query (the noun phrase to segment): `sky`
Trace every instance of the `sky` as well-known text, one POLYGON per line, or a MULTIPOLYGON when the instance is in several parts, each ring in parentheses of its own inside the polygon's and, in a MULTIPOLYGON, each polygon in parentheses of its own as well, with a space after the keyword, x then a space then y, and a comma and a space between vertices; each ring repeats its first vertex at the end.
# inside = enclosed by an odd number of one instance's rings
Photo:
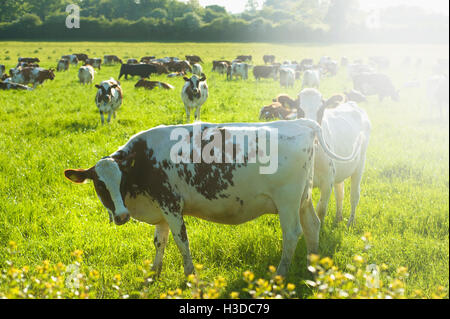
MULTIPOLYGON (((359 0, 361 9, 368 10, 374 10, 390 6, 399 5, 416 5, 433 12, 438 12, 443 13, 448 16, 449 14, 449 0, 359 0)), ((233 13, 237 13, 241 12, 245 10, 246 0, 199 0, 200 4, 203 6, 215 4, 226 7, 225 8, 229 11, 233 13)), ((260 4, 263 0, 259 0, 260 4)))

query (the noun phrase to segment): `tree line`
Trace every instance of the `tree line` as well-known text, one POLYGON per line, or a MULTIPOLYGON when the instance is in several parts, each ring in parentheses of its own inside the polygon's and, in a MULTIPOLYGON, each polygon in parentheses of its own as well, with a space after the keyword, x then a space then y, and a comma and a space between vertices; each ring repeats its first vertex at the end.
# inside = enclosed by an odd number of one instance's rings
POLYGON ((246 10, 239 14, 230 14, 222 6, 213 5, 202 7, 197 0, 191 0, 184 2, 176 0, 3 0, 0 9, 0 39, 88 40, 169 41, 180 41, 289 42, 446 42, 448 38, 448 18, 443 15, 428 13, 418 7, 393 7, 385 9, 376 17, 371 26, 371 17, 359 9, 358 0, 266 0, 260 8, 254 0, 248 0, 246 10), (68 4, 77 4, 80 8, 80 28, 67 28, 65 24, 68 14, 65 10, 68 4))

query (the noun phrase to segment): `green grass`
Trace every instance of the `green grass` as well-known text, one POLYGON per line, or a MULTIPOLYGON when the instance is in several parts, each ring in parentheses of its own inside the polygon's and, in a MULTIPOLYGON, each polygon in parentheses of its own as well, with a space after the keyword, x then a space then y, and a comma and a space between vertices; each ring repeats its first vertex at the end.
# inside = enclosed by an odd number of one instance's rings
MULTIPOLYGON (((175 91, 158 90, 148 91, 134 89, 137 79, 121 81, 125 100, 112 124, 102 126, 94 100, 96 90, 94 86, 78 85, 76 66, 67 72, 57 73, 56 79, 31 92, 0 91, 0 246, 5 248, 10 240, 17 242, 20 248, 13 261, 18 266, 40 264, 44 259, 69 264, 74 260, 70 253, 76 249, 84 250, 84 263, 100 272, 103 288, 97 290, 97 296, 104 298, 115 296, 111 287, 114 274, 121 273, 123 282, 122 290, 140 289, 138 268, 144 259, 154 260, 153 226, 133 221, 121 227, 109 224, 107 213, 96 196, 92 184, 73 185, 64 178, 63 171, 68 168, 88 168, 102 157, 115 151, 136 133, 161 124, 179 124, 184 122, 185 115, 180 96, 183 80, 154 77, 174 85, 175 91)), ((423 87, 414 89, 402 89, 399 103, 387 99, 381 104, 375 96, 361 106, 369 113, 373 126, 355 226, 348 230, 344 223, 333 225, 335 202, 332 194, 327 215, 320 234, 320 255, 331 256, 342 269, 364 248, 361 238, 366 231, 373 235, 372 246, 368 253, 369 263, 387 263, 394 272, 399 265, 408 267, 410 275, 407 281, 408 290, 422 289, 429 298, 435 286, 449 287, 449 143, 448 120, 430 116, 423 87)), ((287 93, 294 97, 300 90, 300 82, 292 89, 282 89, 277 82, 266 80, 256 83, 251 74, 248 81, 226 81, 224 77, 210 72, 212 59, 231 59, 240 54, 252 54, 257 64, 262 64, 262 54, 274 53, 278 60, 312 57, 317 61, 320 56, 328 55, 338 59, 344 55, 352 59, 382 54, 391 56, 392 67, 386 71, 398 88, 407 80, 425 78, 430 75, 429 68, 436 58, 448 56, 448 46, 342 45, 325 46, 309 45, 154 43, 122 43, 0 42, 0 63, 13 68, 19 56, 39 56, 43 67, 55 67, 60 55, 84 51, 94 58, 113 53, 124 59, 147 55, 168 56, 200 55, 206 63, 204 67, 210 89, 210 97, 202 109, 202 120, 212 122, 257 122, 259 109, 279 93, 287 93), (416 75, 412 69, 402 69, 401 62, 406 55, 423 57, 425 64, 416 75)), ((222 275, 228 283, 225 295, 246 285, 241 275, 247 268, 262 278, 270 265, 278 265, 281 255, 281 232, 277 216, 266 216, 240 226, 225 226, 187 217, 186 222, 193 261, 204 265, 203 275, 207 280, 222 275)), ((155 298, 167 290, 185 286, 181 256, 174 242, 171 238, 165 254, 162 276, 149 288, 155 298)), ((297 285, 299 297, 308 297, 312 292, 300 282, 311 277, 306 268, 306 246, 301 237, 287 280, 297 285)), ((343 68, 336 77, 322 80, 320 89, 325 97, 352 87, 343 68)), ((119 65, 103 67, 95 76, 95 83, 119 75, 119 65)), ((349 181, 345 184, 344 219, 349 217, 349 181)), ((0 267, 5 267, 6 250, 0 248, 0 267)), ((318 200, 318 193, 315 189, 313 199, 318 200)))

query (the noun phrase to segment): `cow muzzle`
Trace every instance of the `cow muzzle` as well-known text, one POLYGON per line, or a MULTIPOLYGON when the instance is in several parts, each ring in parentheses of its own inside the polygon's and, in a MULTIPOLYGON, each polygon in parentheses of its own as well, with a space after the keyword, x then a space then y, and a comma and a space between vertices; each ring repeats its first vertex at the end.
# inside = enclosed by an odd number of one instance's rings
POLYGON ((113 218, 115 224, 119 226, 123 225, 129 221, 130 219, 130 214, 128 212, 118 215, 114 215, 113 218))

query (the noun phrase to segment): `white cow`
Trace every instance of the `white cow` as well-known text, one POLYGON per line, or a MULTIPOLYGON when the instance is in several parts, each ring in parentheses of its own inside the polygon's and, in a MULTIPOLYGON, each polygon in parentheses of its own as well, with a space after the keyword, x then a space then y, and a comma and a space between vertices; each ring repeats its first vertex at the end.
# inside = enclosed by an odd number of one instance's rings
POLYGON ((306 87, 313 87, 318 88, 320 85, 320 75, 319 70, 308 70, 304 71, 302 83, 302 89, 306 87))
POLYGON ((197 63, 192 66, 192 74, 194 74, 201 77, 203 72, 202 66, 201 65, 197 63))
POLYGON ((100 113, 101 119, 101 123, 104 124, 104 117, 103 113, 108 113, 107 123, 109 123, 111 119, 111 116, 116 117, 116 112, 118 108, 122 105, 123 99, 123 93, 119 82, 112 78, 109 79, 109 80, 101 82, 101 83, 94 86, 98 89, 95 100, 100 113))
POLYGON ((329 155, 340 160, 348 160, 352 158, 341 158, 329 151, 323 139, 320 126, 314 121, 300 119, 293 121, 282 121, 267 123, 242 123, 216 124, 199 122, 187 125, 161 126, 137 134, 116 152, 100 160, 88 170, 65 170, 65 177, 76 183, 92 180, 99 199, 107 209, 111 219, 119 226, 129 221, 130 217, 156 226, 154 241, 156 252, 153 268, 157 273, 161 273, 163 256, 170 230, 182 256, 185 276, 194 271, 184 217, 189 215, 213 222, 233 225, 245 223, 264 214, 278 214, 283 238, 281 259, 277 271, 281 275, 286 276, 295 251, 299 236, 304 232, 308 254, 318 252, 320 222, 312 206, 311 195, 315 138, 329 155), (201 158, 197 164, 189 160, 197 155, 208 153, 209 144, 199 147, 200 141, 210 140, 210 136, 214 136, 214 153, 218 160, 208 164, 201 158), (260 152, 262 147, 270 153, 269 159, 262 164, 260 152), (275 171, 261 173, 266 167, 275 171), (222 163, 223 156, 229 160, 222 163), (231 146, 235 151, 226 150, 231 146), (236 159, 242 156, 243 162, 236 159))
POLYGON ((317 121, 321 124, 325 141, 332 151, 339 154, 347 154, 351 152, 356 141, 361 141, 361 146, 358 151, 358 155, 351 161, 343 163, 334 161, 320 148, 317 150, 314 169, 314 187, 318 187, 321 192, 321 196, 316 208, 320 220, 323 221, 326 214, 329 199, 334 184, 336 202, 336 222, 342 220, 342 210, 344 194, 344 182, 347 178, 351 177, 351 214, 348 222, 348 226, 352 225, 355 219, 356 208, 360 198, 360 184, 364 168, 367 148, 369 141, 371 129, 371 123, 365 111, 357 106, 355 102, 348 102, 337 106, 330 101, 335 101, 334 96, 324 103, 321 93, 315 89, 303 89, 299 95, 300 101, 300 108, 305 113, 305 118, 317 121))
POLYGON ((280 71, 280 85, 286 87, 294 87, 295 81, 295 72, 293 69, 289 68, 280 68, 279 73, 280 71))
POLYGON ((430 108, 429 112, 432 116, 438 109, 439 113, 439 116, 441 119, 444 111, 449 108, 449 78, 444 75, 434 75, 427 80, 427 84, 426 88, 427 92, 427 98, 429 102, 430 108))
POLYGON ((206 81, 206 77, 203 73, 201 78, 194 74, 191 78, 183 77, 185 81, 185 84, 182 89, 181 96, 182 100, 184 104, 187 118, 187 123, 191 122, 190 121, 190 112, 195 109, 195 115, 194 113, 195 120, 199 120, 200 116, 201 106, 205 103, 207 99, 209 94, 208 87, 206 81))
POLYGON ((248 79, 248 75, 249 65, 246 63, 241 63, 233 62, 231 66, 231 72, 230 76, 232 81, 233 77, 240 77, 244 80, 246 80, 248 79))
POLYGON ((85 65, 87 66, 82 66, 79 68, 78 77, 81 84, 92 84, 92 83, 94 79, 95 71, 93 67, 89 65, 85 65))

